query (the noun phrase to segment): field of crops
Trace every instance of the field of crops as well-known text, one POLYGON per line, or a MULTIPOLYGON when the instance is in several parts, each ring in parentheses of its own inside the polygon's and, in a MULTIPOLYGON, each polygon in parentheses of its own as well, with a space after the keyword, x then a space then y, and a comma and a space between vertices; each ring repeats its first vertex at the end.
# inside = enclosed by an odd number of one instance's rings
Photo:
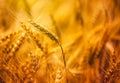
POLYGON ((120 83, 120 0, 0 0, 0 83, 120 83))

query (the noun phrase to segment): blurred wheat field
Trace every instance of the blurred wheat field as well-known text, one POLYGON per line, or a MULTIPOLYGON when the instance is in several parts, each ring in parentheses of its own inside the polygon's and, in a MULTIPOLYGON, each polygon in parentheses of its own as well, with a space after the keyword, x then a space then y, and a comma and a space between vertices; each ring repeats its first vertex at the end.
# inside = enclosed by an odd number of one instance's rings
POLYGON ((120 83, 120 0, 0 0, 0 83, 120 83))

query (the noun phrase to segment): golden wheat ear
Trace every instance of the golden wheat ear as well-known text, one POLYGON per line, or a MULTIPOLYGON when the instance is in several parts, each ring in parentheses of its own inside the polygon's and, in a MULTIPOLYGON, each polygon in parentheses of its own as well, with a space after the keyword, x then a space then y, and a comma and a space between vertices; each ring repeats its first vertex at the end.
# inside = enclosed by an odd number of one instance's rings
MULTIPOLYGON (((50 32, 44 28, 32 21, 29 21, 30 24, 35 27, 35 29, 39 31, 47 36, 52 40, 56 42, 59 46, 61 50, 63 58, 64 65, 66 68, 66 61, 64 53, 62 46, 59 41, 57 37, 55 36, 50 32)), ((22 23, 20 24, 24 27, 26 26, 22 23)))
POLYGON ((14 32, 8 35, 1 39, 0 50, 1 48, 0 53, 2 55, 3 55, 0 59, 2 60, 0 62, 3 63, 7 64, 11 58, 15 56, 15 54, 19 49, 22 44, 25 37, 25 33, 19 30, 20 31, 14 32))

